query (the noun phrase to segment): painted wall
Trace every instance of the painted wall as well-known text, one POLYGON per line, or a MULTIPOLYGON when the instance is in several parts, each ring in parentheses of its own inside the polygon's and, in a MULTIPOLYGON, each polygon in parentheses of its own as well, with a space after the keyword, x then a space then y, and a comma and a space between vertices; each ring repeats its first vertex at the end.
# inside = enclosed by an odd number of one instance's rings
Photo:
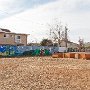
POLYGON ((51 54, 55 52, 58 52, 59 50, 59 48, 58 47, 54 47, 42 46, 11 46, 5 45, 7 46, 3 45, 5 46, 1 45, 0 48, 0 56, 16 56, 21 55, 25 52, 28 51, 32 51, 32 50, 36 52, 38 51, 36 50, 46 50, 47 51, 51 54))
POLYGON ((0 56, 11 56, 15 55, 16 51, 17 51, 17 47, 15 46, 6 46, 8 45, 4 46, 2 46, 4 45, 0 46, 0 56))

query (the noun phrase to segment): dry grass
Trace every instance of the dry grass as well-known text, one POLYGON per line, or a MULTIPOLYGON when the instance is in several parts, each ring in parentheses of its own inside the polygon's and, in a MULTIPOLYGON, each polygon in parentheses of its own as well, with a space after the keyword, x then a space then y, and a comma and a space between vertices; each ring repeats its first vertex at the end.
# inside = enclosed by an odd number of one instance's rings
POLYGON ((50 57, 26 57, 24 58, 4 58, 0 59, 0 90, 90 90, 90 61, 88 60, 79 60, 67 59, 63 59, 55 58, 57 59, 50 57))

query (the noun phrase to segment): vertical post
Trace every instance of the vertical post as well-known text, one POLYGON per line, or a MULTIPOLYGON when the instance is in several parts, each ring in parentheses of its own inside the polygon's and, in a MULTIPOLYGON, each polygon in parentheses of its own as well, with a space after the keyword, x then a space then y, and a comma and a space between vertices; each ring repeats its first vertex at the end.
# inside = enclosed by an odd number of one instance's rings
POLYGON ((65 47, 67 47, 67 40, 68 42, 67 37, 67 31, 68 29, 65 25, 65 47))
POLYGON ((60 40, 60 29, 58 32, 59 37, 58 42, 59 43, 59 47, 61 47, 60 43, 61 45, 60 40))

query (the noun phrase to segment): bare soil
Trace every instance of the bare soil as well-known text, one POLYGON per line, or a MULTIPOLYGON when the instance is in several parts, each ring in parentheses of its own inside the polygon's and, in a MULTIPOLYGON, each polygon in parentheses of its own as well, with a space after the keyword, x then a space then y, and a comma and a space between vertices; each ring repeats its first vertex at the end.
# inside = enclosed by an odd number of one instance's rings
POLYGON ((0 90, 90 90, 90 62, 89 60, 69 59, 64 59, 48 57, 24 57, 22 58, 0 58, 0 90))

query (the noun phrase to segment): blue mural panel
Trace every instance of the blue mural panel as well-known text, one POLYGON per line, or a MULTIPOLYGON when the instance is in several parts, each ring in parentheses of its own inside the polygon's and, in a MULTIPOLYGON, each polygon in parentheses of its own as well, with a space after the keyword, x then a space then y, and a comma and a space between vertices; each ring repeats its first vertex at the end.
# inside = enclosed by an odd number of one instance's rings
POLYGON ((6 50, 6 46, 0 46, 0 56, 6 56, 7 55, 6 50))
POLYGON ((0 46, 0 56, 11 56, 15 55, 17 48, 18 47, 14 46, 5 45, 3 46, 4 45, 0 46))
POLYGON ((39 55, 42 54, 43 49, 44 50, 44 54, 47 55, 50 53, 51 54, 58 51, 58 47, 54 47, 42 46, 17 46, 5 45, 1 45, 0 48, 0 56, 19 56, 25 54, 24 52, 25 52, 31 55, 39 55), (38 52, 38 50, 39 50, 39 51, 38 52), (31 53, 32 51, 32 54, 31 53))

